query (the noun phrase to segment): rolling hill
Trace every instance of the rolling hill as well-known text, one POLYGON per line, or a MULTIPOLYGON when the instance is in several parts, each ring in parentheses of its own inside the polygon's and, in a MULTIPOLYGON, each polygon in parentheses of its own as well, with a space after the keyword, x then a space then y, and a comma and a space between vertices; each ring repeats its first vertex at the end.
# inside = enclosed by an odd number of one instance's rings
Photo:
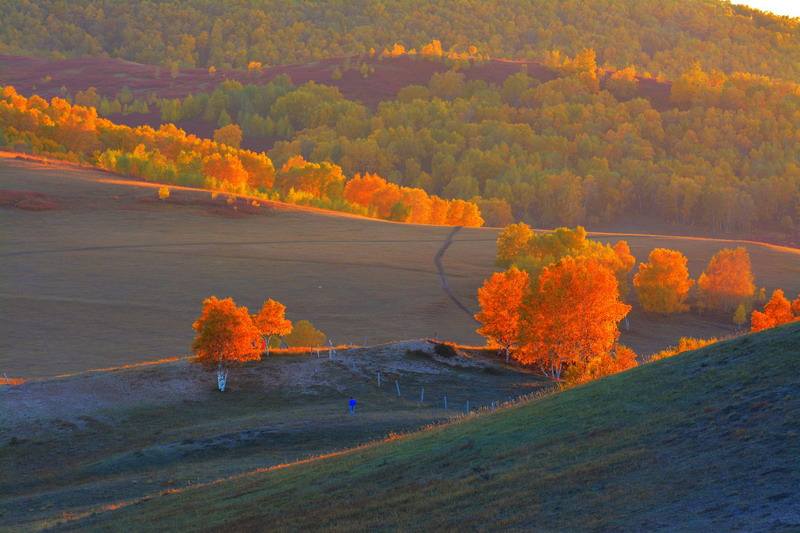
MULTIPOLYGON (((236 212, 221 199, 211 203, 208 191, 174 189, 168 202, 157 201, 156 186, 92 170, 0 158, 0 190, 41 193, 58 207, 48 211, 0 208, 0 221, 11 237, 0 252, 0 303, 16 312, 0 323, 0 370, 12 377, 48 376, 186 354, 192 339, 191 325, 207 295, 230 296, 254 310, 269 296, 287 304, 290 319, 309 319, 338 344, 371 344, 409 338, 436 337, 468 344, 481 342, 474 321, 451 301, 443 290, 434 260, 453 228, 392 223, 275 203, 251 210, 244 201, 236 212)), ((635 256, 642 261, 653 247, 679 248, 688 257, 691 276, 698 275, 718 249, 743 244, 750 251, 757 283, 769 290, 780 287, 792 295, 800 291, 797 250, 753 244, 700 238, 621 234, 596 236, 610 242, 627 239, 635 256)), ((441 258, 450 289, 470 309, 477 309, 476 290, 494 269, 496 228, 462 228, 441 258)), ((730 335, 734 330, 728 316, 681 314, 668 317, 649 316, 635 308, 621 340, 644 356, 674 343, 682 336, 706 337, 730 335)))
POLYGON ((60 524, 68 529, 103 528, 206 530, 268 527, 279 530, 448 529, 452 528, 566 530, 702 530, 791 531, 800 527, 800 510, 796 505, 800 483, 798 420, 800 409, 800 323, 757 333, 640 367, 584 386, 452 424, 328 457, 241 476, 190 489, 119 504, 97 514, 60 524))

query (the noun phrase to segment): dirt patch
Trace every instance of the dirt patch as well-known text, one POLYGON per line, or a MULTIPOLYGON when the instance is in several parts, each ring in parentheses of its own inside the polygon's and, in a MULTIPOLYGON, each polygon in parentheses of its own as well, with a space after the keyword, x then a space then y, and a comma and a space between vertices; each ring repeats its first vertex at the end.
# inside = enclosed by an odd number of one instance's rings
POLYGON ((7 190, 0 190, 0 207, 15 208, 30 211, 47 211, 61 208, 59 201, 52 197, 45 194, 31 191, 7 190))

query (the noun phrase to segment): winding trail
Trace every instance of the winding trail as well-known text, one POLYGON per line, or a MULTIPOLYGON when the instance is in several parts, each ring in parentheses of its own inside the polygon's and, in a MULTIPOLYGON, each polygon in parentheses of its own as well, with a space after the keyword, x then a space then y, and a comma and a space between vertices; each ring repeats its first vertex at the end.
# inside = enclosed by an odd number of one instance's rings
POLYGON ((456 226, 448 235, 444 242, 437 252, 434 258, 434 262, 439 275, 442 289, 453 302, 470 317, 471 320, 477 322, 474 317, 474 313, 462 302, 457 298, 450 288, 447 280, 446 273, 443 266, 442 259, 446 251, 453 242, 453 238, 462 228, 462 226, 456 226))

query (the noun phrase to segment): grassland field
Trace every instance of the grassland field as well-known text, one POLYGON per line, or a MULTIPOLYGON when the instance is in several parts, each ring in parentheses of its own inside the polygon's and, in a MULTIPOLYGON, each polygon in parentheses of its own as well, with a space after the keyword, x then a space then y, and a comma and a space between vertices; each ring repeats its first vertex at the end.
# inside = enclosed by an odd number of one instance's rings
POLYGON ((571 390, 455 424, 318 461, 245 476, 144 501, 69 524, 70 528, 110 526, 152 531, 164 525, 184 530, 212 530, 219 527, 248 529, 266 523, 277 530, 452 530, 464 528, 555 531, 798 531, 800 512, 796 499, 800 478, 798 419, 800 412, 800 324, 793 324, 713 345, 638 368, 571 390))
POLYGON ((278 355, 231 370, 227 392, 218 393, 213 375, 185 359, 26 382, 0 389, 0 531, 38 530, 119 502, 177 490, 252 471, 330 453, 444 421, 466 412, 546 389, 552 385, 540 377, 486 358, 480 351, 440 356, 428 341, 412 341, 339 351, 334 356, 278 355), (356 416, 348 415, 348 398, 357 398, 356 416))
MULTIPOLYGON (((191 324, 199 312, 201 300, 209 295, 230 296, 254 310, 269 296, 287 304, 290 319, 309 319, 336 343, 366 345, 405 339, 436 337, 468 344, 480 343, 475 322, 443 292, 433 259, 453 228, 392 223, 268 203, 254 210, 241 201, 238 211, 204 191, 174 189, 169 201, 156 200, 156 189, 149 184, 122 180, 104 172, 4 158, 0 158, 0 190, 40 192, 59 206, 42 212, 0 207, 0 305, 4 315, 0 325, 0 373, 18 377, 39 377, 188 354, 192 336, 191 324)), ((450 288, 469 309, 477 309, 476 290, 494 268, 496 228, 465 228, 456 233, 442 260, 450 288)), ((676 342, 680 336, 726 336, 734 331, 729 317, 682 314, 666 318, 648 316, 635 306, 621 340, 644 355, 676 342)), ((758 285, 771 289, 781 287, 794 296, 800 289, 800 256, 792 250, 747 243, 758 285)), ((716 250, 737 244, 708 239, 640 235, 620 236, 597 236, 611 243, 623 237, 641 262, 653 247, 672 247, 688 255, 691 274, 697 277, 716 250)))

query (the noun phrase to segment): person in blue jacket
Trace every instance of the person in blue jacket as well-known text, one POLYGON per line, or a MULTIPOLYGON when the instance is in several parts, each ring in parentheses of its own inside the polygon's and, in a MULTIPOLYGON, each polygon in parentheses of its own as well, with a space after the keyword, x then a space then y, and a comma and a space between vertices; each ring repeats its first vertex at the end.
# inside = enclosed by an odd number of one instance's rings
POLYGON ((349 411, 350 415, 355 415, 356 406, 357 402, 356 401, 352 396, 349 400, 349 411))

